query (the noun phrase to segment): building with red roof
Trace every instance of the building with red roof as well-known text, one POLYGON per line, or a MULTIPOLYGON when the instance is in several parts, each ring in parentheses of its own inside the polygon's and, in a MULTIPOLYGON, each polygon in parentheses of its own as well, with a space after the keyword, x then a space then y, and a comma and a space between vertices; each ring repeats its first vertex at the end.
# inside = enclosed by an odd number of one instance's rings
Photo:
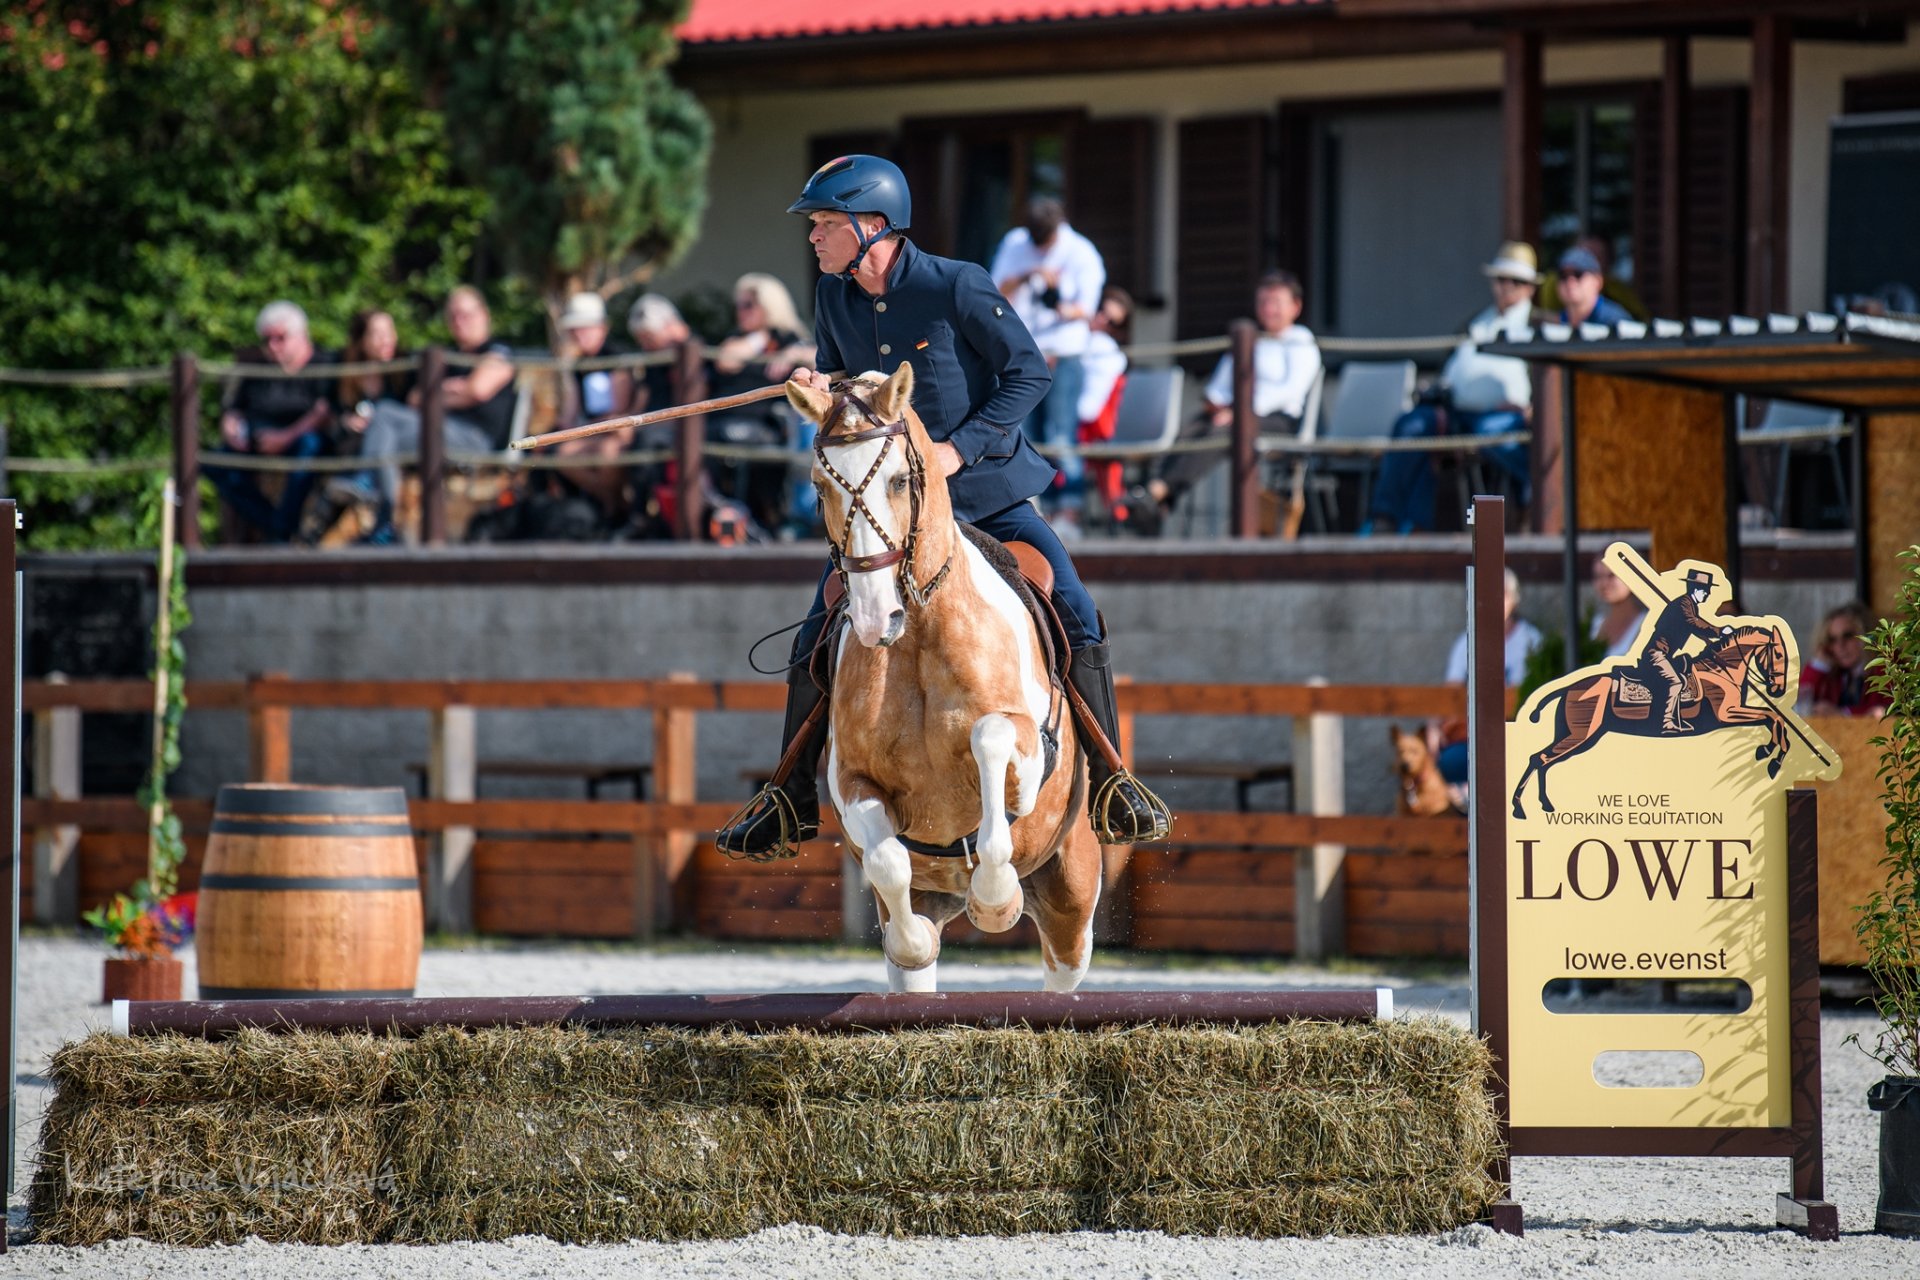
POLYGON ((681 29, 680 77, 700 94, 716 123, 709 210, 700 242, 664 283, 723 287, 741 270, 774 270, 806 298, 812 260, 784 207, 816 164, 843 151, 879 151, 901 162, 915 188, 915 240, 930 250, 984 260, 1031 195, 1062 195, 1072 221, 1102 248, 1110 277, 1141 300, 1136 338, 1213 336, 1248 308, 1248 285, 1263 269, 1285 265, 1307 283, 1307 321, 1319 332, 1397 336, 1451 331, 1484 300, 1479 266, 1504 237, 1538 243, 1545 262, 1584 231, 1604 241, 1621 276, 1654 312, 1711 314, 1831 306, 1832 295, 1920 284, 1893 245, 1909 242, 1872 198, 1874 163, 1896 167, 1912 150, 1855 155, 1848 179, 1835 185, 1836 117, 1920 110, 1920 0, 1020 0, 834 0, 696 0, 681 29), (1886 241, 1885 279, 1829 268, 1835 236, 1886 241))

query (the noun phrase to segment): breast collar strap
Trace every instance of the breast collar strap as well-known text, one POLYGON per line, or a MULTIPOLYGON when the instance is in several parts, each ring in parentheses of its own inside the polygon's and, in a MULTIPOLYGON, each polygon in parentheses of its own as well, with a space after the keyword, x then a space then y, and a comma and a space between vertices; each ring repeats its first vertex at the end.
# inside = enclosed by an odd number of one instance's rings
POLYGON ((829 437, 823 434, 815 439, 814 452, 823 471, 848 494, 849 506, 846 522, 839 538, 830 538, 830 557, 845 586, 850 573, 871 572, 899 565, 903 593, 917 606, 924 607, 951 570, 952 555, 922 588, 914 563, 925 484, 925 461, 913 444, 907 421, 882 422, 867 403, 851 393, 842 383, 826 420, 830 422, 848 408, 874 425, 863 431, 829 437), (897 437, 902 440, 908 466, 910 517, 904 540, 897 544, 868 505, 865 490, 876 478, 897 437), (885 442, 858 486, 839 473, 826 453, 829 448, 877 440, 885 442), (878 555, 848 558, 844 549, 851 546, 856 516, 864 518, 887 549, 878 555))

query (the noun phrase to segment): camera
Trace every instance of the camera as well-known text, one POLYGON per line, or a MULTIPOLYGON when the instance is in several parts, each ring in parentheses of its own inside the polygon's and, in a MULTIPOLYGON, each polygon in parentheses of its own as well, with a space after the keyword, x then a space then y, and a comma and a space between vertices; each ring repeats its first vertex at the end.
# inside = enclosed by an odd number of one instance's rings
POLYGON ((1044 273, 1034 272, 1028 277, 1027 285, 1041 305, 1049 309, 1058 309, 1061 298, 1058 286, 1050 282, 1044 273))

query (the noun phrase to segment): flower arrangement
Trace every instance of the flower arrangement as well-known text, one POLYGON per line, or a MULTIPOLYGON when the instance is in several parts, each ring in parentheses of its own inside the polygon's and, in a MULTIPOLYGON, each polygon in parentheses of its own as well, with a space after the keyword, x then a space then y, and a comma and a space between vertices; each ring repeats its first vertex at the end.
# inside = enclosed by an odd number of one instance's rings
POLYGON ((135 885, 131 892, 120 894, 103 906, 85 913, 86 921, 101 929, 105 941, 130 959, 164 960, 192 937, 197 913, 197 893, 177 893, 162 899, 152 899, 146 880, 135 885))

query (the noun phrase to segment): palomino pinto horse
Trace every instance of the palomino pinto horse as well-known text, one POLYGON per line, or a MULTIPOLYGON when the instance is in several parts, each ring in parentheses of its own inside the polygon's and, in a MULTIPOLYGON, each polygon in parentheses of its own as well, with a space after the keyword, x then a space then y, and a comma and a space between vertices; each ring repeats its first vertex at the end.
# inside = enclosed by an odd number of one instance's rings
POLYGON ((941 928, 963 911, 985 932, 1005 932, 1025 913, 1039 926, 1046 990, 1072 991, 1086 973, 1101 875, 1101 856, 1086 814, 1086 772, 1061 691, 1051 679, 1045 648, 1024 603, 955 523, 945 478, 931 460, 934 446, 911 407, 912 368, 904 363, 889 379, 870 373, 828 391, 789 382, 787 397, 817 425, 815 481, 849 603, 834 674, 827 779, 829 795, 878 901, 890 987, 934 991, 941 928))
MULTIPOLYGON (((1762 677, 1767 695, 1777 699, 1786 695, 1787 650, 1778 627, 1743 626, 1714 642, 1692 664, 1691 670, 1698 686, 1698 699, 1688 696, 1680 711, 1696 733, 1764 724, 1769 740, 1755 750, 1755 760, 1772 757, 1767 767, 1769 777, 1777 776, 1788 744, 1786 720, 1773 706, 1748 706, 1745 701, 1749 668, 1762 677)), ((1521 797, 1529 776, 1537 773, 1539 802, 1546 813, 1555 811, 1546 791, 1546 772, 1553 764, 1585 751, 1607 732, 1662 737, 1661 719, 1648 702, 1622 702, 1620 691, 1624 667, 1571 684, 1539 700, 1529 718, 1536 724, 1549 701, 1560 699, 1554 743, 1531 756, 1512 794, 1513 815, 1525 818, 1521 797)))

